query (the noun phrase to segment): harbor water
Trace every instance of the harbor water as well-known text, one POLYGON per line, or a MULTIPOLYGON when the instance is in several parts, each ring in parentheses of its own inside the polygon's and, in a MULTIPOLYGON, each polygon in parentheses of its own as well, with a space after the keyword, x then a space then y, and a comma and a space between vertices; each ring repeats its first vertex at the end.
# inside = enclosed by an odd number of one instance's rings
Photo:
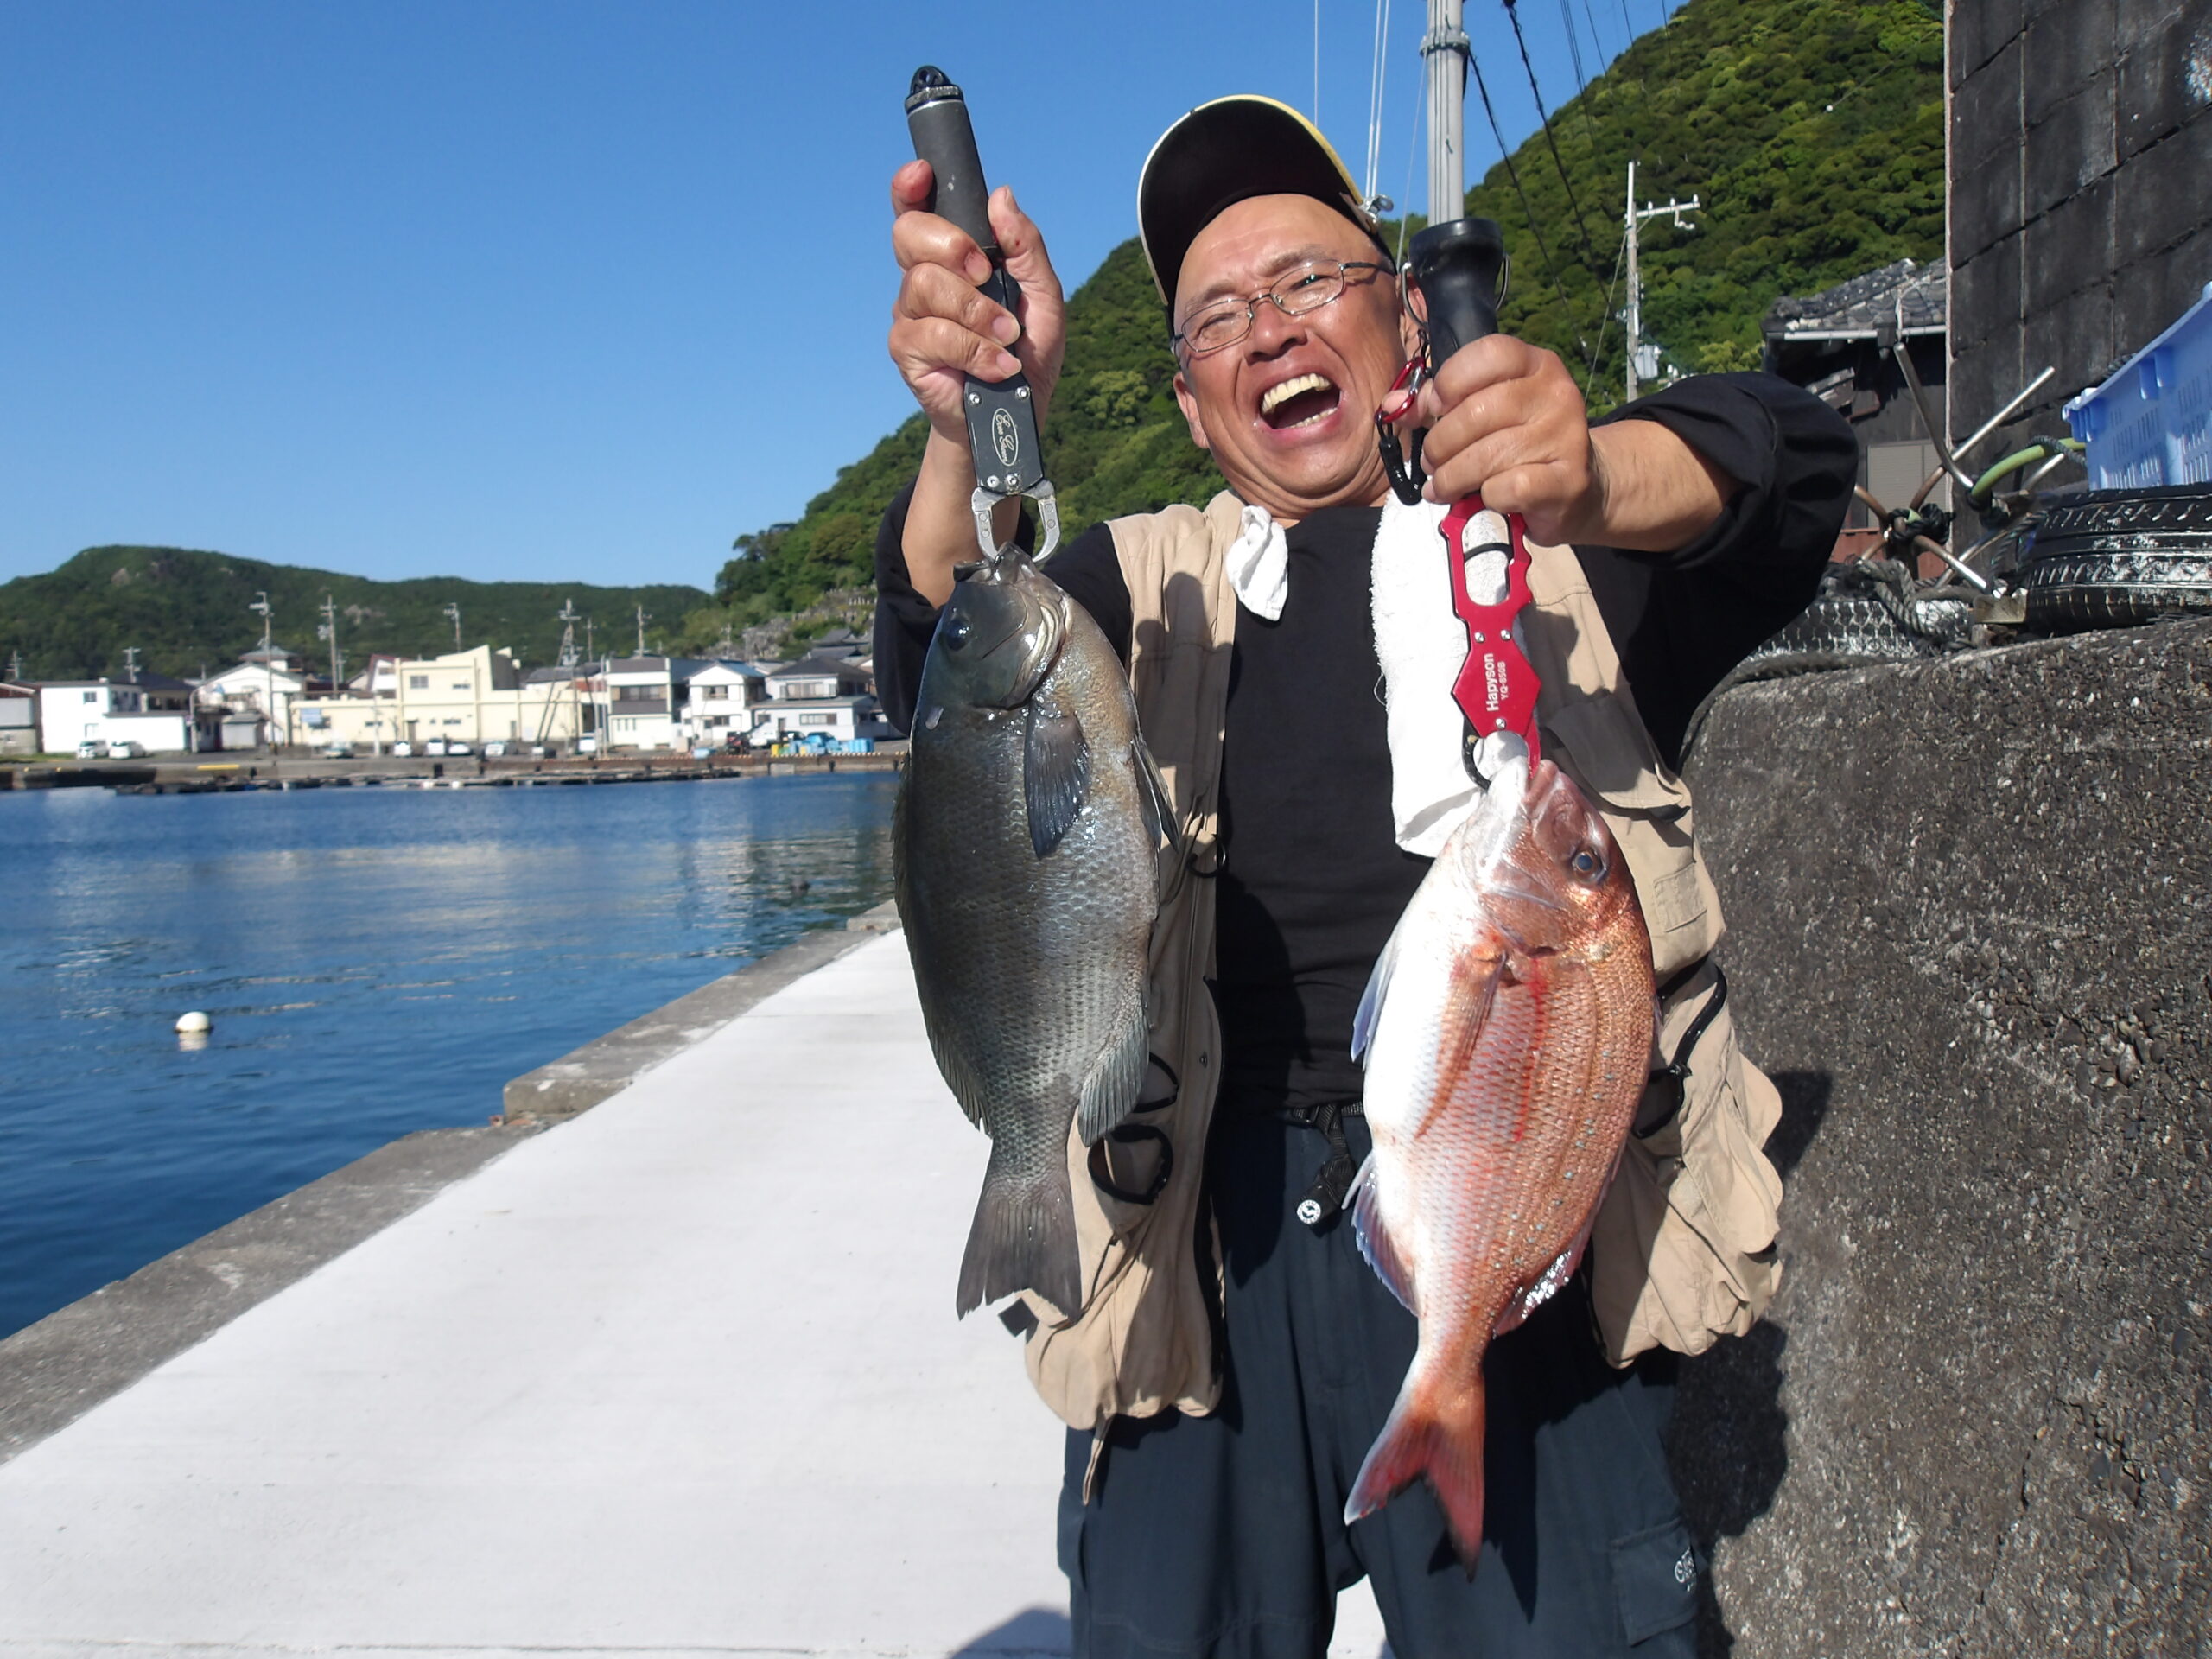
POLYGON ((499 1109, 504 1083, 785 944, 810 927, 858 913, 890 896, 893 777, 876 773, 593 788, 490 790, 359 789, 133 798, 96 789, 0 793, 0 975, 10 1020, 0 1052, 0 1336, 409 1131, 484 1122, 499 1109), (172 1026, 191 1009, 213 1020, 204 1047, 186 1046, 172 1026))

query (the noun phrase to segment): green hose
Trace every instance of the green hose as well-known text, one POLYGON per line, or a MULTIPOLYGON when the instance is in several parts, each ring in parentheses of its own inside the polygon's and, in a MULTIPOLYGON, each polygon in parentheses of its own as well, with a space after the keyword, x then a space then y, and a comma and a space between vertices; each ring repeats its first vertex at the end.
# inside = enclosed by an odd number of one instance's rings
POLYGON ((2086 446, 2074 439, 2039 438, 2025 448, 2002 459, 1980 476, 1969 493, 1969 502, 1978 512, 1988 508, 1997 484, 2009 474, 2031 464, 2063 454, 2081 455, 2086 446))

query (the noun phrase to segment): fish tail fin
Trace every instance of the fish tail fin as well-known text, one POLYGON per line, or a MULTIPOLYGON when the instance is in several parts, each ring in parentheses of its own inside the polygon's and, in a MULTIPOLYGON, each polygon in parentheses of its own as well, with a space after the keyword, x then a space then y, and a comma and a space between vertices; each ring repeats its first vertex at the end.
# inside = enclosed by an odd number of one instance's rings
POLYGON ((1417 1478, 1425 1476, 1436 1495, 1460 1564, 1471 1578, 1481 1544, 1484 1495, 1485 1390, 1478 1374, 1462 1389, 1448 1391, 1431 1387, 1416 1388, 1410 1376, 1382 1432, 1365 1459, 1345 1505, 1347 1524, 1376 1511, 1417 1478))
POLYGON ((995 1143, 964 1254, 957 1291, 957 1312, 962 1317, 981 1305, 1025 1289, 1036 1291, 1065 1315, 1071 1318, 1082 1306, 1078 1249, 1066 1166, 1055 1159, 1041 1171, 1016 1170, 995 1143))

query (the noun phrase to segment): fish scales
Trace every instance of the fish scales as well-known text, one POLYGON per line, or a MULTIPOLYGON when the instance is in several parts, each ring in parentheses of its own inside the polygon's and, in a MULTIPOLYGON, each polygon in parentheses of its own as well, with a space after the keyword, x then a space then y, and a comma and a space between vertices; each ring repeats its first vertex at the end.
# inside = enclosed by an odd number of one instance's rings
POLYGON ((1366 1068, 1365 1109, 1375 1147, 1355 1185, 1354 1217, 1363 1251, 1420 1321, 1418 1348, 1393 1414, 1363 1466, 1345 1511, 1356 1520, 1422 1475, 1435 1487, 1461 1560, 1471 1573, 1482 1538, 1483 1357, 1493 1334, 1510 1328, 1570 1274, 1617 1160, 1645 1081, 1654 1013, 1650 944, 1625 866, 1602 820, 1554 765, 1504 773, 1443 849, 1391 938, 1362 1007, 1357 1040, 1366 1068))
POLYGON ((991 1157, 957 1287, 958 1312, 1028 1288, 1070 1315, 1083 1303, 1066 1160, 1071 1121, 1092 1141, 1128 1115, 1141 1084, 1147 1049, 1145 966, 1155 901, 1160 814, 1127 681, 1109 645, 1090 617, 1025 556, 1013 552, 957 586, 925 663, 895 836, 899 902, 933 1052, 952 1093, 992 1140, 991 1157))

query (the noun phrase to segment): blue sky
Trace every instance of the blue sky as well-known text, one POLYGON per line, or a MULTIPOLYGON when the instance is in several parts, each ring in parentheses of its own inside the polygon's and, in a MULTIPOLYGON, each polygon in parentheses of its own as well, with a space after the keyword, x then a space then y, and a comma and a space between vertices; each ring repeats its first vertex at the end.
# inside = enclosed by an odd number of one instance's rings
MULTIPOLYGON (((1311 3, 896 5, 377 0, 370 3, 0 0, 0 580, 48 569, 87 544, 162 543, 380 576, 711 583, 734 535, 789 517, 911 409, 881 345, 897 276, 887 248, 887 176, 910 152, 900 104, 912 67, 935 60, 968 90, 987 168, 1039 219, 1071 286, 1134 230, 1135 175, 1151 140, 1184 108, 1234 90, 1314 103, 1314 11, 1311 3)), ((1356 170, 1364 162, 1375 6, 1322 0, 1320 118, 1356 170)), ((1407 200, 1423 6, 1393 0, 1380 181, 1407 200)), ((1468 20, 1510 143, 1537 124, 1500 0, 1469 0, 1468 20)), ((1569 0, 1589 73, 1661 18, 1662 0, 1569 0)), ((1520 0, 1541 85, 1554 108, 1573 91, 1560 0, 1520 0)), ((1470 178, 1496 161, 1496 147, 1470 99, 1470 178)))

